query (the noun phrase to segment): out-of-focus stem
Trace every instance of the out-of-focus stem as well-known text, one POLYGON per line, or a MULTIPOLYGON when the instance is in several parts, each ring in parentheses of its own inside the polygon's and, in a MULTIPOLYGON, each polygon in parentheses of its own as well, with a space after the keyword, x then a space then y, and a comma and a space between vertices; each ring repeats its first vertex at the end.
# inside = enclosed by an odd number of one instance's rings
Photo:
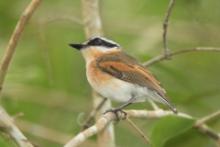
MULTIPOLYGON (((99 9, 99 0, 81 0, 82 2, 82 10, 84 26, 85 33, 87 38, 90 38, 94 36, 103 36, 103 32, 101 19, 99 9)), ((112 123, 105 128, 105 129, 98 133, 98 146, 101 147, 105 146, 106 147, 115 147, 115 143, 114 134, 113 124, 112 123)), ((111 103, 108 99, 103 106, 97 114, 97 116, 96 118, 100 117, 100 114, 111 108, 111 103)), ((94 92, 93 97, 94 109, 96 108, 98 104, 102 101, 103 98, 98 95, 94 92)))

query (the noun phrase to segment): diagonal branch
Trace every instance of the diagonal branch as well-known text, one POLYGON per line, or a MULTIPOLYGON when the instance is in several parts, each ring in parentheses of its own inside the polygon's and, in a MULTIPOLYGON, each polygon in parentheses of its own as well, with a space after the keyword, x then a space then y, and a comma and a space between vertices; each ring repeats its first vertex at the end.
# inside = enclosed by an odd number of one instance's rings
POLYGON ((5 133, 9 135, 16 143, 19 147, 34 147, 16 126, 11 118, 3 108, 3 107, 0 106, 0 131, 5 133))
POLYGON ((219 134, 215 132, 204 123, 207 123, 212 120, 216 119, 220 117, 220 110, 217 111, 204 117, 197 120, 194 126, 196 128, 201 132, 206 135, 215 140, 216 140, 217 144, 219 144, 220 146, 220 134, 219 134))
POLYGON ((97 120, 96 124, 83 131, 77 135, 63 146, 66 147, 76 147, 82 143, 88 138, 98 133, 99 132, 100 132, 106 128, 112 121, 116 119, 116 116, 112 113, 107 113, 102 116, 102 117, 97 120))
MULTIPOLYGON (((185 49, 173 52, 172 52, 168 55, 171 57, 178 55, 184 54, 192 52, 220 52, 220 48, 210 47, 195 47, 197 48, 185 49)), ((166 56, 167 55, 162 54, 160 55, 159 55, 155 57, 154 57, 146 62, 143 63, 144 66, 149 66, 156 63, 167 59, 166 56)))
POLYGON ((146 144, 150 144, 150 140, 149 139, 139 127, 129 118, 127 116, 127 119, 126 119, 129 124, 130 125, 135 129, 144 140, 146 144))
POLYGON ((206 135, 211 138, 214 139, 220 146, 220 135, 219 134, 215 132, 206 125, 204 124, 202 125, 198 125, 200 126, 195 125, 194 127, 200 132, 205 135, 206 135))
POLYGON ((210 121, 216 118, 220 117, 220 110, 218 111, 217 111, 200 119, 196 122, 196 126, 202 125, 208 122, 209 121, 210 121))
POLYGON ((27 23, 34 12, 38 6, 40 4, 41 0, 32 0, 28 6, 26 8, 22 14, 12 34, 8 44, 6 48, 5 52, 1 61, 0 68, 0 92, 1 92, 4 80, 7 73, 8 68, 12 58, 15 51, 15 49, 23 31, 27 23))
MULTIPOLYGON (((19 20, 18 21, 13 33, 12 34, 8 44, 2 58, 0 66, 0 94, 2 89, 2 88, 7 72, 8 68, 14 54, 16 46, 27 23, 36 9, 39 5, 41 1, 42 0, 32 0, 28 6, 26 7, 19 20)), ((13 122, 11 118, 8 114, 4 109, 4 108, 0 106, 0 127, 2 132, 4 132, 9 135, 18 146, 23 147, 33 147, 33 146, 27 139, 13 122)))
POLYGON ((97 107, 92 110, 89 115, 83 123, 82 126, 82 130, 84 130, 88 128, 91 124, 96 115, 104 105, 107 100, 107 98, 104 98, 97 106, 97 107))

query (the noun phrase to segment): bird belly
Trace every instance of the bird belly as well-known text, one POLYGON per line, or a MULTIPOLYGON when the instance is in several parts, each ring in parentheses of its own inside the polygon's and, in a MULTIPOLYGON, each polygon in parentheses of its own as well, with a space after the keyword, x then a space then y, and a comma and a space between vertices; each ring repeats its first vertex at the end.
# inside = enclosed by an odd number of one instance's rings
POLYGON ((105 81, 102 80, 98 78, 94 77, 89 77, 88 80, 93 89, 104 97, 108 98, 115 101, 121 102, 125 102, 129 100, 132 96, 131 92, 131 88, 128 84, 124 84, 122 80, 122 82, 118 82, 117 79, 115 81, 113 78, 105 79, 105 81))
POLYGON ((113 79, 104 85, 98 85, 101 86, 97 88, 97 91, 102 95, 105 97, 109 98, 115 101, 121 102, 125 102, 132 98, 132 97, 136 95, 133 94, 133 88, 131 84, 123 82, 124 81, 120 81, 116 79, 113 79))

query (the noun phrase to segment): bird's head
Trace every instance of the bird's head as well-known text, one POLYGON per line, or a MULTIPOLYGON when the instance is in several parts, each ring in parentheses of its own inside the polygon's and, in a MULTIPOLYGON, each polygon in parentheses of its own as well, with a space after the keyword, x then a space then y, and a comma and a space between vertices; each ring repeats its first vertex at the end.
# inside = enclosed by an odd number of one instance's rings
POLYGON ((85 42, 81 43, 74 43, 68 44, 72 47, 76 49, 81 51, 83 50, 87 50, 93 48, 97 48, 99 50, 104 52, 109 51, 113 49, 119 49, 120 47, 120 45, 113 41, 105 38, 103 37, 93 37, 91 38, 85 42))
POLYGON ((89 59, 93 58, 98 55, 112 52, 116 51, 120 51, 120 45, 113 41, 105 38, 103 37, 93 37, 91 38, 85 42, 81 43, 74 43, 68 44, 72 47, 76 49, 81 51, 83 55, 86 59, 89 58, 89 59))

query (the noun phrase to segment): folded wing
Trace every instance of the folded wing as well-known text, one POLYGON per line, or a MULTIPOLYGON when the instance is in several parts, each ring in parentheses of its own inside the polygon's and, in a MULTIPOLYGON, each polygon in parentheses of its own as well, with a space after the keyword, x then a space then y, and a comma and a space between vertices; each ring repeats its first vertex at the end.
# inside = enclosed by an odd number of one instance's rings
POLYGON ((144 67, 135 60, 135 59, 128 55, 122 52, 115 52, 113 53, 107 54, 98 58, 97 61, 97 67, 103 71, 121 80, 135 84, 140 85, 138 86, 146 87, 158 93, 160 96, 165 97, 165 91, 160 85, 160 84, 150 72, 144 67))

